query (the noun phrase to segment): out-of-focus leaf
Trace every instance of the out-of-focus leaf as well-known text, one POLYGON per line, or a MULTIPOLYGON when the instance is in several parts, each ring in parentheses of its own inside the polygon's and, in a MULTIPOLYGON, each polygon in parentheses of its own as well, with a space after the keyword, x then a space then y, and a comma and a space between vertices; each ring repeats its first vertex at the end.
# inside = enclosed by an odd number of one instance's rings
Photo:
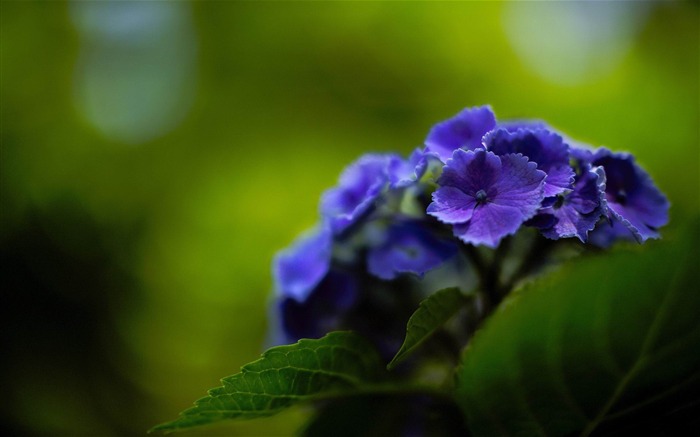
POLYGON ((453 287, 444 289, 434 293, 421 302, 420 306, 410 318, 407 324, 407 333, 404 342, 399 350, 387 367, 390 370, 405 358, 416 348, 426 340, 448 320, 458 312, 470 299, 462 294, 458 288, 453 287))
POLYGON ((436 397, 427 392, 424 394, 402 395, 392 395, 370 394, 334 400, 321 407, 313 418, 302 431, 304 437, 318 437, 332 436, 336 437, 405 436, 464 436, 468 434, 461 411, 451 398, 444 396, 436 397))
POLYGON ((222 379, 223 386, 209 391, 209 395, 195 402, 195 406, 181 413, 179 419, 153 427, 152 431, 162 431, 169 432, 236 418, 248 419, 273 415, 298 402, 350 391, 366 383, 376 380, 384 370, 381 360, 375 350, 360 336, 351 332, 333 332, 318 340, 303 339, 292 345, 274 347, 265 352, 260 359, 244 366, 238 374, 222 379))
POLYGON ((472 431, 478 435, 615 435, 638 431, 664 433, 682 429, 683 421, 696 420, 700 409, 700 298, 696 278, 700 229, 697 222, 678 243, 656 242, 639 248, 578 260, 549 277, 530 285, 492 317, 464 354, 462 367, 458 371, 457 396, 472 431))

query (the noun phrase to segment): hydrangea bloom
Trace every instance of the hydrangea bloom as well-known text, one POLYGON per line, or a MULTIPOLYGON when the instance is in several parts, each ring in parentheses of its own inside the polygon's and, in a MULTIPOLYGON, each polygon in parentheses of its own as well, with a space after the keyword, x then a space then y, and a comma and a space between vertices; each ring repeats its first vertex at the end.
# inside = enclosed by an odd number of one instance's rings
POLYGON ((273 262, 273 273, 278 295, 291 298, 299 302, 304 302, 310 293, 327 273, 330 265, 332 244, 330 228, 323 226, 301 236, 288 248, 277 254, 273 262))
POLYGON ((454 150, 461 148, 471 150, 482 147, 482 136, 496 127, 496 119, 489 105, 471 108, 465 108, 454 117, 436 124, 430 131, 425 141, 426 151, 435 154, 444 162, 451 158, 454 150))
MULTIPOLYGON (((467 244, 496 248, 504 237, 517 233, 523 224, 537 227, 543 237, 553 240, 574 237, 584 243, 606 246, 623 238, 636 238, 639 242, 658 237, 658 228, 668 222, 668 201, 630 155, 602 149, 594 150, 554 132, 545 122, 527 120, 498 122, 488 106, 465 108, 459 114, 432 127, 425 141, 425 148, 414 150, 408 158, 390 154, 369 154, 358 159, 343 172, 337 186, 325 192, 320 205, 322 224, 275 257, 274 268, 277 296, 274 306, 278 342, 294 341, 302 337, 319 337, 331 330, 350 329, 367 336, 388 359, 401 344, 407 320, 420 301, 435 288, 435 279, 462 287, 475 287, 479 280, 482 287, 512 286, 518 278, 499 278, 491 272, 484 276, 484 259, 479 259, 481 251, 457 250, 467 244), (446 267, 436 275, 423 274, 442 266, 446 267)), ((500 290, 485 299, 497 305, 500 290)), ((514 259, 513 265, 537 266, 514 259)), ((491 257, 507 256, 507 252, 495 251, 491 257)))
POLYGON ((601 222, 594 230, 589 233, 588 243, 601 248, 608 248, 619 241, 636 241, 636 240, 632 232, 618 220, 611 218, 601 222))
POLYGON ((345 169, 340 178, 338 186, 325 192, 321 201, 321 213, 330 225, 334 234, 340 234, 371 210, 374 202, 388 183, 387 167, 393 156, 388 155, 365 155, 345 169))
POLYGON ((404 159, 398 156, 393 156, 390 160, 388 167, 388 176, 392 188, 402 188, 410 185, 420 180, 427 170, 431 155, 426 154, 422 149, 415 149, 411 154, 408 159, 404 159))
POLYGON ((499 129, 488 134, 484 139, 487 149, 499 155, 514 153, 521 153, 537 164, 538 169, 544 171, 547 175, 544 191, 546 198, 569 191, 572 187, 575 173, 569 164, 569 147, 563 141, 562 137, 547 130, 541 129, 532 130, 522 129, 512 132, 503 129, 499 129))
MULTIPOLYGON (((491 431, 478 422, 474 430, 465 428, 473 421, 462 414, 464 397, 445 396, 444 388, 457 388, 457 395, 464 395, 465 383, 452 384, 455 366, 463 363, 459 356, 485 321, 519 285, 556 261, 575 252, 567 242, 554 241, 569 238, 603 246, 633 236, 639 242, 658 237, 658 228, 668 222, 669 202, 629 154, 590 149, 563 137, 539 121, 497 122, 489 107, 467 108, 453 118, 437 124, 428 135, 425 148, 415 150, 407 159, 394 155, 365 155, 343 171, 338 186, 325 192, 321 202, 321 225, 305 234, 274 258, 275 295, 272 342, 289 343, 305 338, 319 338, 332 331, 350 331, 271 350, 233 376, 173 422, 154 428, 168 431, 253 413, 273 413, 301 396, 332 413, 319 415, 307 430, 317 433, 333 428, 338 413, 360 405, 335 391, 343 381, 359 381, 355 388, 368 388, 369 413, 389 411, 394 422, 398 398, 401 419, 415 419, 389 430, 399 434, 465 434, 491 431), (268 392, 285 402, 262 405, 268 392), (259 384, 260 369, 277 373, 259 384), (522 225, 538 227, 540 232, 518 232, 522 225), (382 359, 390 373, 378 372, 382 359), (386 385, 388 392, 372 390, 386 385)), ((473 373, 467 375, 466 389, 471 387, 473 373)), ((602 280, 588 267, 586 275, 602 280)))
POLYGON ((550 239, 577 237, 582 243, 587 241, 589 231, 593 230, 606 209, 605 199, 602 197, 605 189, 605 173, 601 167, 592 168, 588 165, 576 176, 573 191, 553 197, 538 213, 529 223, 539 228, 544 236, 550 239))
POLYGON ((591 155, 592 165, 603 167, 607 178, 605 193, 611 219, 619 221, 630 231, 638 242, 643 242, 650 238, 659 238, 658 228, 668 223, 668 217, 669 203, 665 196, 656 188, 650 176, 640 167, 636 163, 632 155, 625 153, 614 153, 605 148, 601 148, 591 155))
POLYGON ((382 279, 389 280, 394 279, 403 273, 411 273, 421 276, 428 271, 439 266, 448 259, 455 255, 457 248, 453 242, 438 239, 425 225, 415 221, 404 221, 393 225, 387 230, 381 243, 370 249, 367 258, 368 272, 382 279))
POLYGON ((438 182, 440 186, 433 194, 433 201, 426 211, 445 223, 456 225, 453 233, 466 243, 496 247, 503 237, 515 233, 521 224, 535 215, 544 197, 544 182, 546 174, 537 169, 537 165, 518 153, 499 156, 491 152, 480 149, 469 151, 458 149, 448 161, 438 182))

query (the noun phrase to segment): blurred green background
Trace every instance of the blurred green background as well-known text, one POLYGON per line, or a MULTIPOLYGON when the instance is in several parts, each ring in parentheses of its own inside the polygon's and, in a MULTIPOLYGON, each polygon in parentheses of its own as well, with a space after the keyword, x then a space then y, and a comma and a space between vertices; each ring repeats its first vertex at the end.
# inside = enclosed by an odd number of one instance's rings
MULTIPOLYGON (((361 3, 273 2, 2 2, 0 231, 2 282, 2 435, 141 435, 152 425, 170 419, 243 364, 256 358, 263 348, 271 286, 270 263, 273 253, 316 222, 318 195, 336 181, 339 170, 363 152, 396 150, 405 153, 420 145, 431 125, 468 106, 490 103, 500 118, 531 117, 542 118, 576 139, 634 153, 672 201, 672 222, 663 232, 670 235, 700 208, 699 11, 697 2, 494 3, 412 2, 361 3)), ((225 424, 189 435, 260 435, 293 433, 307 412, 300 408, 272 419, 225 424)))

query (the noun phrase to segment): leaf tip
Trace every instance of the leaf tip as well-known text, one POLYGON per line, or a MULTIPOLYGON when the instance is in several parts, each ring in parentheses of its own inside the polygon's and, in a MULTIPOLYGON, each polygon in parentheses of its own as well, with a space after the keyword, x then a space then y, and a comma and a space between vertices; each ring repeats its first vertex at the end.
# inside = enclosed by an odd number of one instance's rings
POLYGON ((174 422, 165 422, 167 423, 162 423, 155 426, 154 426, 148 430, 147 429, 147 434, 154 434, 158 433, 163 434, 168 434, 172 432, 172 423, 174 422))
POLYGON ((401 349, 392 359, 388 364, 387 363, 386 369, 390 371, 394 369, 403 361, 406 356, 405 352, 401 349))

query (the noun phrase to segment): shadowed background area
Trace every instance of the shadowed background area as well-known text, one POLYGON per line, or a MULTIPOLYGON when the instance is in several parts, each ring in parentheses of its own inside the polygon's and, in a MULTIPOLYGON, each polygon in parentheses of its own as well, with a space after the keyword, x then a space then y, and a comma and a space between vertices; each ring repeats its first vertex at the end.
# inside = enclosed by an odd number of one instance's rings
MULTIPOLYGON (((337 180, 340 169, 364 152, 396 150, 406 154, 422 142, 431 125, 470 105, 491 104, 499 118, 540 117, 577 140, 633 152, 672 202, 670 225, 663 232, 671 234, 700 209, 698 2, 445 3, 119 2, 2 2, 0 269, 2 273, 1 340, 2 430, 5 435, 140 435, 153 425, 172 418, 241 365, 256 358, 263 348, 271 288, 270 263, 273 253, 316 222, 318 195, 337 180)), ((254 435, 294 433, 306 414, 301 408, 270 419, 226 424, 188 435, 254 435)))

